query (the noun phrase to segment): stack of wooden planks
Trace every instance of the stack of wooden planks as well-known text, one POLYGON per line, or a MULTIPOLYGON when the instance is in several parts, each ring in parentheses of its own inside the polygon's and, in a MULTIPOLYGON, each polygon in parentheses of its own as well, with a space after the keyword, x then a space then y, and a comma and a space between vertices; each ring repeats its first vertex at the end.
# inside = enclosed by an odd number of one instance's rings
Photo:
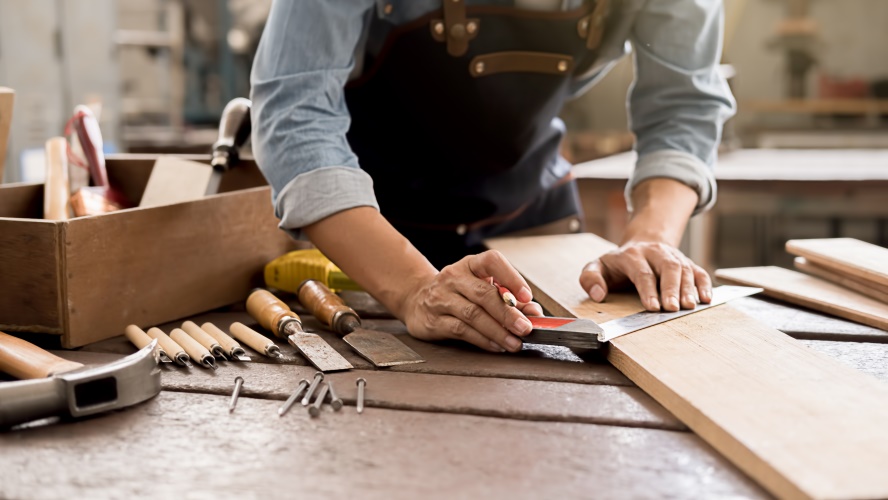
POLYGON ((797 256, 795 265, 801 272, 775 267, 758 267, 725 269, 717 270, 716 276, 720 282, 761 287, 765 289, 765 294, 781 300, 882 329, 888 329, 888 249, 850 238, 791 240, 786 243, 787 252, 797 256))
MULTIPOLYGON (((606 353, 610 362, 722 454, 776 496, 783 498, 888 498, 888 477, 883 470, 888 458, 888 385, 805 348, 801 343, 739 312, 726 304, 613 339, 606 353)), ((604 303, 594 303, 579 286, 578 277, 583 265, 616 247, 590 234, 488 240, 488 246, 501 251, 530 282, 535 298, 554 315, 581 317, 603 322, 643 310, 636 294, 611 294, 604 303)))

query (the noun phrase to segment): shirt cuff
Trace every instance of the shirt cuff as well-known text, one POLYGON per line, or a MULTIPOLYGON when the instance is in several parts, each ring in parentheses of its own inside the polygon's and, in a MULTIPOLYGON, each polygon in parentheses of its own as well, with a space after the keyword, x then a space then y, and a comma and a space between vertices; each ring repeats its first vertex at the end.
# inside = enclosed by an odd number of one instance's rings
POLYGON ((710 209, 715 203, 717 196, 717 184, 711 168, 696 156, 692 154, 675 150, 659 150, 639 157, 635 169, 626 186, 625 197, 629 212, 632 213, 631 193, 635 186, 648 179, 655 178, 667 178, 676 180, 688 186, 696 191, 698 195, 698 203, 692 215, 696 215, 710 209))
POLYGON ((369 206, 379 210, 373 187, 373 181, 369 174, 358 168, 341 166, 335 166, 316 169, 296 176, 284 187, 278 195, 275 207, 276 214, 280 219, 279 227, 296 239, 304 239, 301 228, 345 210, 362 206, 369 206))

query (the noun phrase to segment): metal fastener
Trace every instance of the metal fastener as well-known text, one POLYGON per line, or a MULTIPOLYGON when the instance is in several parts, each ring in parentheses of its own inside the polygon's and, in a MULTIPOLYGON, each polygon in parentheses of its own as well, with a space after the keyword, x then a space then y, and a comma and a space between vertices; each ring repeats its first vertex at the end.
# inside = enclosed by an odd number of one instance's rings
POLYGON ((310 386, 304 396, 301 402, 302 406, 308 406, 310 399, 314 392, 317 388, 320 383, 324 378, 324 374, 321 372, 316 372, 310 386))
POLYGON ((557 67, 558 71, 563 72, 567 70, 568 66, 568 62, 563 60, 558 62, 557 67))
POLYGON ((336 395, 332 382, 328 381, 327 384, 329 391, 330 403, 334 411, 338 411, 342 409, 343 404, 342 400, 336 395))
POLYGON ((356 382, 358 389, 356 408, 357 408, 357 413, 363 413, 364 407, 364 395, 365 389, 367 382, 364 378, 358 378, 356 382))
POLYGON ((228 411, 230 413, 234 411, 239 397, 240 392, 244 382, 244 379, 239 376, 234 379, 235 386, 231 398, 228 411))
POLYGON ((574 218, 570 220, 569 225, 569 231, 574 233, 579 231, 581 226, 579 219, 574 218))
POLYGON ((585 31, 588 30, 589 24, 589 20, 587 19, 583 19, 580 24, 580 26, 581 30, 585 31))
POLYGON ((462 39, 466 37, 466 29, 465 25, 461 24, 454 24, 450 30, 450 36, 455 39, 462 39))
POLYGON ((321 413, 321 407, 326 398, 327 393, 329 389, 329 384, 325 383, 320 388, 314 402, 308 409, 309 414, 313 417, 318 417, 321 413))
POLYGON ((384 5, 384 12, 386 15, 390 15, 392 13, 393 9, 393 5, 391 3, 384 5))
POLYGON ((435 33, 441 36, 444 32, 444 24, 440 22, 436 22, 433 28, 435 33))
POLYGON ((477 28, 477 24, 474 22, 468 22, 466 26, 466 30, 468 34, 473 34, 476 32, 477 28))
MULTIPOLYGON (((456 229, 456 233, 461 236, 466 234, 467 230, 467 226, 464 224, 460 224, 456 229)), ((476 71, 479 73, 483 72, 484 66, 483 67, 483 62, 479 62, 476 66, 476 71), (479 67, 480 64, 480 69, 479 67)))
POLYGON ((279 408, 278 413, 279 417, 282 417, 286 414, 309 384, 309 383, 305 378, 299 381, 298 386, 281 407, 279 408))

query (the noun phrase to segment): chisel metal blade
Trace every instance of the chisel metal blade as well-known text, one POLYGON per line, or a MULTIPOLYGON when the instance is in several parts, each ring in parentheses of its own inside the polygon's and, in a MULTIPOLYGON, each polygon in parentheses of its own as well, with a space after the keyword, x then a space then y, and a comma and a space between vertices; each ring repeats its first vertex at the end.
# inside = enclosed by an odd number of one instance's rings
POLYGON ((576 318, 542 317, 528 317, 534 329, 522 339, 525 343, 563 346, 575 348, 594 349, 601 345, 597 338, 603 331, 601 327, 592 320, 576 318))
POLYGON ((350 362, 341 355, 319 336, 312 333, 301 332, 288 335, 288 342, 303 354, 309 361, 313 365, 321 372, 348 370, 353 368, 350 362))
POLYGON ((363 357, 377 367, 382 367, 421 363, 426 362, 420 355, 389 333, 358 328, 342 338, 363 357))

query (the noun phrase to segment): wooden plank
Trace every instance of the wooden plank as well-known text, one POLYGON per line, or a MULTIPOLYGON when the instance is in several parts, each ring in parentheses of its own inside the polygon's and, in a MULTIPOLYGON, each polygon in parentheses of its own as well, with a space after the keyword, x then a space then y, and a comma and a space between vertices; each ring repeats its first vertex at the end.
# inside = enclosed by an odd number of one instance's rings
MULTIPOLYGON (((353 405, 356 399, 356 378, 363 377, 368 381, 367 406, 380 408, 474 415, 525 420, 575 422, 683 431, 688 429, 660 405, 636 387, 596 385, 483 377, 402 373, 370 369, 326 374, 325 380, 333 383, 337 393, 346 404, 353 405)), ((165 366, 162 381, 164 389, 180 392, 195 392, 225 395, 231 393, 234 377, 239 376, 245 378, 245 395, 282 401, 288 397, 301 379, 311 380, 317 370, 311 366, 281 365, 262 363, 220 363, 216 371, 165 366)), ((103 364, 119 359, 121 355, 62 351, 52 351, 63 358, 86 364, 103 364)), ((293 410, 303 415, 305 409, 300 407, 293 410)))
POLYGON ((875 245, 851 238, 830 238, 824 239, 789 240, 786 244, 786 249, 789 253, 806 258, 810 262, 832 270, 856 276, 865 280, 888 286, 888 249, 875 245))
POLYGON ((281 402, 242 397, 234 414, 227 413, 228 397, 165 392, 143 405, 77 422, 0 434, 0 470, 6 471, 0 484, 0 498, 46 498, 217 497, 276 498, 286 496, 329 498, 586 498, 590 496, 636 498, 765 498, 766 494, 691 433, 584 424, 527 421, 370 408, 360 416, 351 407, 313 419, 300 411, 278 419, 276 411, 281 402), (90 457, 74 464, 71 457, 90 457))
POLYGON ((839 285, 856 292, 884 303, 888 303, 888 286, 883 285, 854 276, 834 271, 826 267, 811 263, 803 257, 796 257, 794 260, 794 266, 801 271, 839 285))
POLYGON ((8 144, 12 120, 15 93, 12 88, 0 87, 0 184, 3 183, 6 158, 7 154, 8 144))
POLYGON ((64 318, 60 296, 62 279, 61 268, 58 258, 60 243, 59 225, 50 221, 37 220, 27 223, 14 219, 0 218, 0 285, 0 329, 10 333, 18 331, 29 331, 35 328, 47 333, 60 334, 64 331, 64 318))
POLYGON ((764 294, 775 298, 878 328, 888 329, 888 305, 825 280, 799 272, 773 266, 721 269, 716 272, 716 277, 720 282, 765 288, 764 294))
MULTIPOLYGON (((608 360, 727 458, 778 497, 844 498, 883 498, 888 496, 888 480, 883 465, 888 459, 888 385, 804 347, 799 342, 740 313, 726 304, 612 340, 608 360)), ((594 249, 607 246, 590 234, 566 236, 492 240, 489 245, 503 252, 537 287, 537 298, 561 304, 565 312, 579 317, 596 318, 620 315, 599 313, 609 306, 582 299, 576 275, 584 262, 596 256, 594 249)))

